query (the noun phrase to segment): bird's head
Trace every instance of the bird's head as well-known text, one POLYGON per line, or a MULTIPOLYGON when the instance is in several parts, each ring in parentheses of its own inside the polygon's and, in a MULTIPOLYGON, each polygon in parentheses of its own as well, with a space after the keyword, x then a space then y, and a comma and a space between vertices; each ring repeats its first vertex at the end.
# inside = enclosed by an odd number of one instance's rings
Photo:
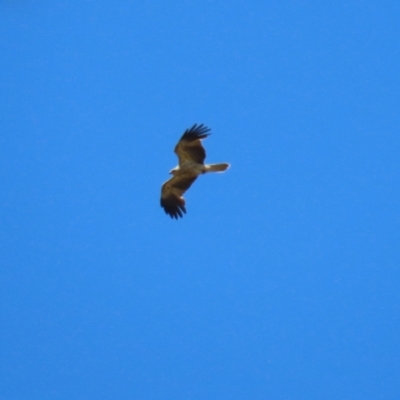
POLYGON ((175 175, 177 171, 179 168, 179 166, 176 167, 169 171, 169 174, 174 175, 175 175))

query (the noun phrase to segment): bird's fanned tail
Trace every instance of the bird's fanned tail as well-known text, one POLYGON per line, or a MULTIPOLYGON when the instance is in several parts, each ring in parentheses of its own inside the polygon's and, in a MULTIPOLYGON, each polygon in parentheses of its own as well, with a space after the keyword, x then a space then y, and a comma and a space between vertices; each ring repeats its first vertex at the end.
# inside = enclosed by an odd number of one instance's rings
POLYGON ((226 170, 230 167, 230 164, 226 163, 221 163, 217 164, 209 164, 205 165, 206 169, 206 172, 222 172, 226 170))

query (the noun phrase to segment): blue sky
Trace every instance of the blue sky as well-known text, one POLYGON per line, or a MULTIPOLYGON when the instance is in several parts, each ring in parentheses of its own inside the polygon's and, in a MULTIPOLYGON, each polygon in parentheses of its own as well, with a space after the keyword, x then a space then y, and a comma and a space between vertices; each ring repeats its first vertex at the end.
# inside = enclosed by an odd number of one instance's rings
POLYGON ((140 2, 4 0, 0 2, 0 179, 0 356, 0 399, 236 399, 386 399, 399 399, 400 262, 399 229, 400 80, 399 75, 400 3, 393 1, 212 1, 140 2), (205 123, 213 132, 205 142, 209 162, 228 162, 233 165, 226 173, 202 176, 186 194, 188 214, 180 221, 171 220, 159 206, 160 187, 177 161, 172 149, 184 130, 195 123, 205 123))

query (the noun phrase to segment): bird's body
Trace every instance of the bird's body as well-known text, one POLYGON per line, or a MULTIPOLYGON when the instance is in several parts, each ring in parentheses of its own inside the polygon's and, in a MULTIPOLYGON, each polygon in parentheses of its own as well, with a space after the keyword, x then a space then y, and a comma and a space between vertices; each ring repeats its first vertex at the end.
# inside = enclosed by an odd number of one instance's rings
POLYGON ((195 124, 192 128, 186 130, 176 146, 174 150, 178 157, 179 165, 169 172, 174 176, 163 184, 161 192, 161 205, 167 214, 176 219, 186 213, 185 202, 183 195, 190 187, 199 175, 209 172, 222 172, 229 168, 229 164, 225 163, 217 164, 204 164, 206 153, 201 143, 202 139, 206 138, 209 134, 210 129, 204 126, 203 124, 199 125, 195 124))
POLYGON ((170 174, 177 176, 194 175, 198 176, 198 175, 206 172, 206 165, 191 161, 186 161, 181 165, 179 165, 170 171, 170 174))

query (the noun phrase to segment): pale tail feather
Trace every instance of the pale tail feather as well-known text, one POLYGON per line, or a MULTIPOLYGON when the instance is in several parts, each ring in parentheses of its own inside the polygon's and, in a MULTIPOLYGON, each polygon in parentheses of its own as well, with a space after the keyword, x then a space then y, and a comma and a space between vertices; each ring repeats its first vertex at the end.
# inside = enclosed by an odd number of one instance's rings
POLYGON ((218 164, 211 164, 205 165, 206 169, 206 172, 222 172, 226 170, 230 167, 230 164, 226 163, 222 163, 218 164))

